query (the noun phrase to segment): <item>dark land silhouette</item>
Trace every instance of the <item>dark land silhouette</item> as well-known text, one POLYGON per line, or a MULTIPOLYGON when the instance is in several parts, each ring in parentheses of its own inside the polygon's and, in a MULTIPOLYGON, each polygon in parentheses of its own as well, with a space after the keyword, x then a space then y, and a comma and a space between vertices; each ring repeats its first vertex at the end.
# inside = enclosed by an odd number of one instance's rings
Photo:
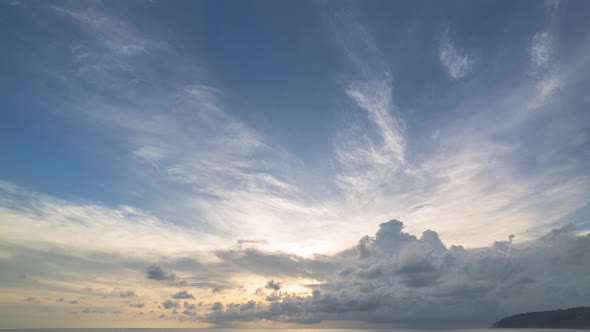
POLYGON ((584 329, 590 329, 590 307, 577 307, 563 310, 561 309, 557 310, 537 312, 523 313, 503 318, 493 324, 493 328, 561 328, 584 329))

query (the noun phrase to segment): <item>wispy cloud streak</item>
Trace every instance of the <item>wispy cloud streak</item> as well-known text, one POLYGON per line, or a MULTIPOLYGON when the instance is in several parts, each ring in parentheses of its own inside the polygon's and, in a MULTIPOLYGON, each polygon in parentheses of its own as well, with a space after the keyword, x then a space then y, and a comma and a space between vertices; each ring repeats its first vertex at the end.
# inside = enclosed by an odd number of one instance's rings
POLYGON ((449 29, 447 26, 439 42, 439 58, 442 64, 445 68, 450 78, 457 80, 463 78, 470 72, 473 66, 473 61, 472 57, 459 51, 450 37, 449 29))

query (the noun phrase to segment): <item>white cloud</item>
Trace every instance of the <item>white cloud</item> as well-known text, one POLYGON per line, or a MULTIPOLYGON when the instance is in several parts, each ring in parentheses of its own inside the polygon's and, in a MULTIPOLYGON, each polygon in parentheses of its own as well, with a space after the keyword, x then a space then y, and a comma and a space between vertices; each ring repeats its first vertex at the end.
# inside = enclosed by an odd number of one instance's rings
POLYGON ((95 40, 101 45, 118 55, 131 56, 146 53, 150 53, 152 49, 162 49, 168 47, 164 42, 142 37, 138 34, 131 31, 129 27, 123 23, 111 17, 101 14, 90 9, 85 11, 76 11, 56 6, 51 6, 53 10, 76 20, 86 25, 86 27, 92 30, 95 35, 95 40))
MULTIPOLYGON (((443 215, 446 222, 438 228, 445 240, 477 247, 499 237, 502 227, 495 227, 499 232, 477 233, 477 229, 485 226, 514 224, 514 231, 521 237, 539 222, 539 215, 558 219, 581 205, 580 193, 586 190, 587 180, 583 176, 571 181, 564 181, 569 165, 560 165, 543 174, 530 175, 520 182, 514 171, 513 158, 520 153, 519 147, 496 141, 495 136, 513 132, 533 115, 524 112, 532 101, 543 99, 544 91, 556 92, 551 84, 539 93, 528 84, 514 88, 513 92, 487 99, 476 92, 455 107, 465 109, 462 116, 454 122, 437 124, 440 128, 431 155, 418 160, 406 149, 413 134, 405 131, 402 110, 396 108, 391 71, 368 31, 352 17, 346 15, 335 30, 336 43, 355 69, 353 77, 344 81, 344 94, 361 116, 335 135, 333 151, 335 176, 316 186, 302 183, 294 174, 311 171, 305 165, 262 134, 236 118, 225 103, 227 92, 194 79, 177 83, 143 79, 156 76, 147 61, 136 61, 135 57, 104 45, 106 40, 117 40, 119 34, 124 37, 123 44, 147 39, 124 24, 97 12, 81 13, 67 11, 67 15, 90 27, 86 31, 98 44, 83 47, 79 54, 89 54, 80 67, 103 64, 97 55, 105 56, 114 64, 99 81, 92 75, 76 76, 81 80, 89 80, 95 84, 90 90, 74 86, 72 116, 86 115, 98 125, 103 126, 129 150, 129 169, 143 177, 149 188, 142 195, 155 197, 155 202, 146 213, 158 220, 174 220, 180 229, 194 229, 207 236, 221 236, 231 243, 243 237, 264 240, 256 247, 282 250, 309 255, 315 252, 334 252, 376 225, 371 221, 398 217, 408 221, 408 229, 418 232, 436 225, 443 215), (552 184, 547 180, 554 175, 564 196, 553 206, 547 203, 552 184), (94 86, 112 93, 118 98, 95 93, 94 86), (117 75, 123 71, 143 84, 129 84, 129 77, 117 75), (322 186, 321 195, 313 191, 322 186), (99 31, 103 24, 112 26, 99 31)), ((176 72, 199 71, 199 66, 183 55, 155 46, 136 55, 148 60, 153 56, 170 58, 164 67, 176 72)), ((156 41, 153 45, 167 45, 156 41)))
POLYGON ((439 127, 439 129, 438 129, 431 135, 431 139, 434 141, 438 140, 439 137, 441 132, 439 127))
POLYGON ((459 51, 456 47, 454 43, 450 38, 448 29, 446 29, 440 40, 438 49, 439 53, 439 58, 442 64, 451 78, 456 80, 465 77, 471 70, 473 66, 473 61, 472 57, 459 51))
POLYGON ((111 208, 98 204, 87 203, 85 204, 68 202, 48 196, 29 192, 24 189, 4 182, 0 182, 0 215, 3 221, 0 225, 1 235, 0 242, 33 248, 55 247, 67 250, 76 250, 81 256, 94 252, 114 252, 125 255, 149 256, 154 255, 173 255, 189 251, 208 250, 214 243, 233 243, 218 237, 189 230, 160 219, 145 211, 127 206, 111 208))
MULTIPOLYGON (((445 123, 437 123, 439 127, 431 137, 436 142, 429 154, 417 160, 409 157, 406 148, 414 134, 404 132, 400 115, 404 111, 394 109, 390 74, 366 30, 360 27, 361 33, 349 32, 344 54, 350 59, 362 78, 347 85, 345 91, 355 105, 367 112, 367 119, 356 119, 351 128, 336 136, 334 152, 342 167, 336 179, 348 203, 340 207, 345 213, 347 224, 359 225, 354 230, 359 233, 365 224, 356 211, 365 211, 365 218, 377 219, 395 215, 407 221, 409 230, 418 231, 437 226, 445 240, 473 247, 492 242, 496 238, 506 236, 499 225, 511 225, 521 238, 532 238, 532 229, 542 229, 549 220, 558 220, 587 203, 583 197, 590 183, 588 177, 571 168, 571 164, 544 166, 542 172, 521 174, 517 164, 519 156, 528 150, 517 141, 506 141, 497 139, 507 134, 519 137, 519 131, 528 131, 530 120, 539 121, 544 112, 556 106, 556 93, 567 77, 558 73, 531 80, 501 93, 494 91, 483 95, 475 90, 457 104, 456 119, 445 123), (363 41, 355 43, 351 36, 362 35, 363 41), (490 229, 485 234, 477 231, 482 228, 490 229), (360 52, 357 47, 367 47, 360 52), (439 136, 443 129, 446 135, 439 136), (560 194, 551 195, 554 190, 560 194), (445 223, 437 223, 442 218, 445 223)), ((470 56, 459 54, 446 32, 441 42, 441 61, 447 61, 449 74, 457 79, 467 73, 472 63, 470 56)), ((558 151, 562 142, 557 139, 547 150, 558 151)), ((354 27, 359 24, 354 20, 348 23, 354 27)), ((349 27, 343 31, 356 30, 349 27)))
MULTIPOLYGON (((316 196, 293 173, 314 171, 237 117, 226 103, 228 92, 196 79, 163 82, 144 60, 167 58, 161 69, 177 72, 199 72, 198 64, 167 50, 167 44, 144 37, 123 23, 100 13, 55 9, 82 24, 95 42, 71 47, 77 71, 65 74, 73 96, 64 109, 108 130, 109 137, 127 149, 130 169, 139 174, 157 199, 148 210, 124 205, 111 207, 100 203, 67 201, 0 182, 0 279, 19 283, 4 301, 12 306, 30 295, 49 305, 69 291, 68 301, 84 287, 134 289, 153 324, 161 313, 157 307, 174 296, 206 301, 198 310, 171 316, 192 322, 259 322, 305 323, 346 319, 391 323, 408 323, 430 313, 432 319, 470 317, 475 310, 486 325, 506 310, 538 309, 548 291, 560 306, 576 305, 588 297, 588 240, 567 227, 536 240, 524 243, 588 203, 590 180, 584 168, 568 159, 547 158, 542 154, 558 154, 570 137, 553 136, 542 141, 543 153, 519 135, 543 139, 538 124, 561 124, 562 118, 543 118, 553 107, 560 109, 559 90, 572 77, 555 70, 553 39, 543 31, 534 36, 529 51, 531 66, 547 71, 520 85, 505 87, 510 92, 462 90, 466 98, 451 104, 453 118, 422 134, 431 145, 426 156, 411 151, 416 133, 406 131, 402 109, 396 108, 391 71, 367 29, 346 15, 337 43, 356 71, 343 83, 343 97, 353 105, 357 117, 336 135, 333 150, 335 175, 317 186, 337 185, 316 196), (349 245, 376 227, 375 222, 393 217, 406 221, 409 232, 419 234, 428 229, 438 230, 445 243, 465 245, 447 248, 434 232, 425 231, 420 238, 403 232, 398 222, 381 225, 376 237, 363 237, 355 248, 349 245), (25 280, 15 280, 15 268, 39 274, 25 280), (273 289, 263 289, 270 278, 282 281, 273 289), (488 245, 513 233, 518 237, 488 245), (190 287, 190 294, 179 293, 178 287, 190 287)), ((452 79, 464 78, 472 69, 473 58, 459 51, 446 34, 440 44, 440 59, 452 79)), ((89 313, 128 310, 130 303, 106 303, 104 290, 94 290, 79 299, 89 313), (92 304, 90 297, 102 297, 92 304)))
POLYGON ((546 32, 537 32, 533 37, 529 50, 529 54, 531 62, 535 70, 546 70, 550 68, 553 64, 553 42, 551 36, 546 32))

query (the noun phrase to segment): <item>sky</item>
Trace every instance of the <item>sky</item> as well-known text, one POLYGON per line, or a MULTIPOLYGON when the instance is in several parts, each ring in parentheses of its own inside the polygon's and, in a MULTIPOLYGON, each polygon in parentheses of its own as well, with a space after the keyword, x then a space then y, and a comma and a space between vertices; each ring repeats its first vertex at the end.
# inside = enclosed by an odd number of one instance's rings
POLYGON ((105 327, 486 327, 503 316, 522 312, 590 305, 590 26, 588 1, 233 1, 130 0, 126 1, 48 1, 0 0, 0 328, 105 327))

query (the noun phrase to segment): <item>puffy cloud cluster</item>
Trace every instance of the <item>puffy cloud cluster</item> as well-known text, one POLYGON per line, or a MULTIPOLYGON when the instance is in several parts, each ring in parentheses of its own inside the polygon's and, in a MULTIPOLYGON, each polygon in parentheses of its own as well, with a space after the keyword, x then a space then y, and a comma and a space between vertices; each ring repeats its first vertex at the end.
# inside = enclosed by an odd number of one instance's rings
POLYGON ((167 301, 162 302, 162 307, 166 309, 171 309, 180 308, 180 307, 179 303, 174 301, 169 300, 165 300, 167 301))
POLYGON ((176 278, 175 274, 174 273, 170 273, 166 271, 160 267, 156 265, 152 265, 147 268, 147 277, 148 279, 159 280, 175 280, 176 278))
MULTIPOLYGON (((517 312, 586 305, 590 294, 590 236, 578 237, 570 226, 558 229, 534 241, 518 245, 513 244, 513 234, 505 241, 494 242, 489 248, 467 250, 461 246, 445 246, 434 231, 428 229, 419 237, 403 232, 403 222, 392 220, 382 224, 374 237, 365 236, 352 248, 331 256, 318 256, 312 259, 290 258, 291 264, 276 265, 282 254, 241 253, 247 257, 256 257, 260 274, 301 276, 300 270, 306 270, 306 276, 325 281, 310 286, 310 294, 304 296, 277 291, 281 287, 271 279, 265 287, 276 291, 262 301, 226 304, 214 303, 212 312, 201 317, 206 321, 221 325, 262 320, 303 323, 316 323, 326 320, 359 320, 371 323, 404 326, 430 326, 453 325, 480 326, 489 324, 505 315, 517 312), (321 267, 332 266, 331 273, 321 267)), ((228 264, 237 255, 234 251, 233 255, 221 255, 228 264)))
POLYGON ((194 296, 186 291, 187 290, 182 290, 172 295, 172 298, 177 299, 194 299, 194 296))
POLYGON ((267 282, 266 287, 267 289, 271 289, 277 291, 281 289, 281 285, 279 281, 275 282, 274 280, 271 280, 267 282))

